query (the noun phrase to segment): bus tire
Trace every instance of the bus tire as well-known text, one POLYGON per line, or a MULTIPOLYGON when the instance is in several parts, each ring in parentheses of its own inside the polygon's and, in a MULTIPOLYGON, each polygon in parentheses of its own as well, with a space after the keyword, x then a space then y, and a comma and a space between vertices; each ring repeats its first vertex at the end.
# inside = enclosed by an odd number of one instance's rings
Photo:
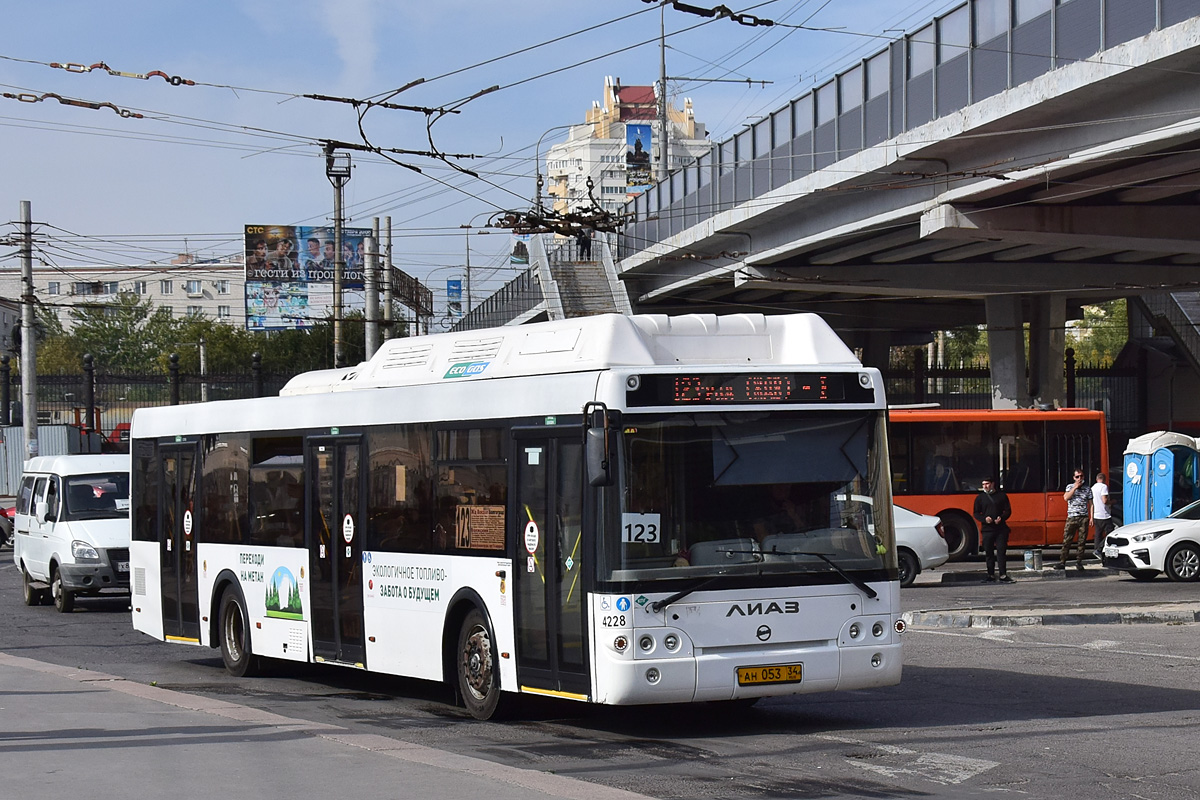
POLYGON ((951 512, 944 512, 939 515, 942 520, 950 561, 960 561, 978 550, 978 531, 973 520, 964 514, 951 512))
POLYGON ((498 671, 492 636, 483 614, 477 609, 472 609, 464 618, 459 633, 455 659, 458 688, 466 709, 475 719, 488 720, 495 714, 500 698, 498 671))
POLYGON ((50 587, 50 591, 56 610, 62 613, 69 613, 73 611, 74 607, 74 593, 63 585, 60 571, 56 564, 52 569, 50 587))
POLYGON ((244 599, 241 593, 236 587, 231 585, 225 589, 220 602, 218 618, 219 623, 218 628, 220 647, 223 661, 228 672, 236 677, 252 676, 258 672, 260 659, 252 653, 249 621, 244 599))
POLYGON ((1164 564, 1166 573, 1172 581, 1193 582, 1200 579, 1200 547, 1190 542, 1184 542, 1177 545, 1167 554, 1164 564))
POLYGON ((899 549, 897 553, 899 582, 901 587, 911 586, 914 582, 920 571, 919 561, 913 553, 906 549, 899 549))

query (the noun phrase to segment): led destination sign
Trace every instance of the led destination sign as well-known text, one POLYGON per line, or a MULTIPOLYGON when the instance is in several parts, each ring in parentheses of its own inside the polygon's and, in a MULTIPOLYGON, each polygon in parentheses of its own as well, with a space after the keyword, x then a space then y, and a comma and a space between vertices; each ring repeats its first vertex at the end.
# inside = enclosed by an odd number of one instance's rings
POLYGON ((787 373, 723 374, 678 374, 641 376, 639 388, 627 391, 627 403, 631 407, 695 405, 869 403, 875 400, 873 389, 860 386, 858 373, 787 373))

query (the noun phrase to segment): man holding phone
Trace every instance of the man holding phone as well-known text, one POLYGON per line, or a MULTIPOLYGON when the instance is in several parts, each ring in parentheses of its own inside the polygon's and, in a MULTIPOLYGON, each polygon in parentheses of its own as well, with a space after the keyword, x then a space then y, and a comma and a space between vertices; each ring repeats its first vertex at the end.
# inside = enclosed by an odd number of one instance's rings
POLYGON ((1054 568, 1064 571, 1073 546, 1077 543, 1076 571, 1084 571, 1083 560, 1089 525, 1089 504, 1091 497, 1091 487, 1085 483, 1085 474, 1082 468, 1076 468, 1074 472, 1073 482, 1067 485, 1064 495, 1068 507, 1062 547, 1059 562, 1054 568))

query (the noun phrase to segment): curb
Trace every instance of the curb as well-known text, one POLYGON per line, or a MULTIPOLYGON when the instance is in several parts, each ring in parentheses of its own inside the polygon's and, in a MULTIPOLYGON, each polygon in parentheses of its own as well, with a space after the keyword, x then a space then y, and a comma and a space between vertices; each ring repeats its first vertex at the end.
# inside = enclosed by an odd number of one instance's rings
POLYGON ((1183 624, 1200 622, 1200 607, 1189 605, 1143 609, 1116 609, 1108 608, 1059 610, 1041 609, 985 610, 973 609, 920 611, 906 612, 901 616, 909 626, 920 628, 997 628, 1060 625, 1133 624, 1183 624))

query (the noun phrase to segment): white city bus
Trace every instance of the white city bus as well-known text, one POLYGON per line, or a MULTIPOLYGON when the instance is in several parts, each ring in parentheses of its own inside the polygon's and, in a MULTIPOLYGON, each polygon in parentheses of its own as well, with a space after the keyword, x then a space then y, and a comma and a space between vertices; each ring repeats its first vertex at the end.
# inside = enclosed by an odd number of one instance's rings
POLYGON ((451 683, 472 715, 488 719, 501 699, 525 693, 610 704, 716 701, 896 684, 901 676, 901 619, 891 517, 870 512, 892 507, 881 374, 863 366, 819 317, 797 316, 603 316, 388 341, 368 363, 297 376, 275 397, 138 410, 132 424, 132 571, 134 627, 162 640, 219 648, 229 672, 246 675, 264 658, 324 663, 451 683))

